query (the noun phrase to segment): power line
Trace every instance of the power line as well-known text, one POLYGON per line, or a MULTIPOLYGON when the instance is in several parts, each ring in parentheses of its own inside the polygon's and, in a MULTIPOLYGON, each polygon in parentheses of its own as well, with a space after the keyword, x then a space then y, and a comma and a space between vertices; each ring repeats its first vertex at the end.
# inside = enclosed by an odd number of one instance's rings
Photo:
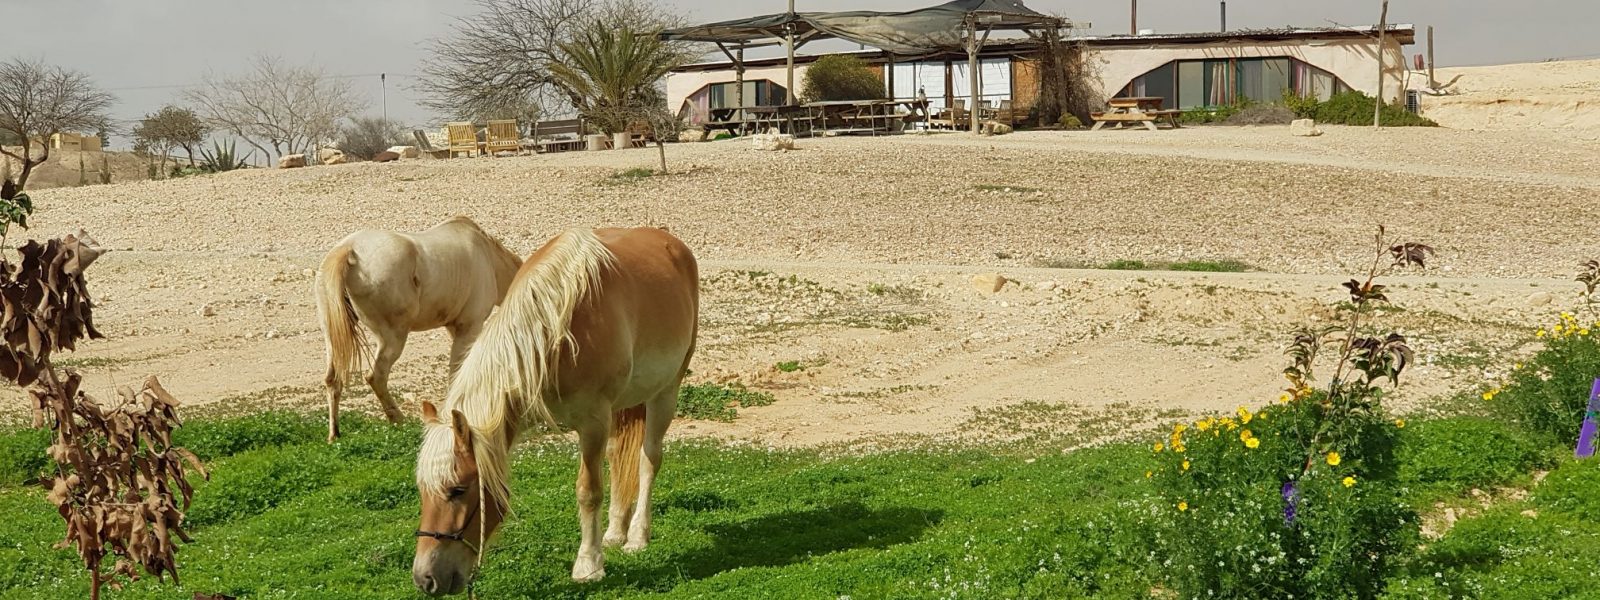
MULTIPOLYGON (((201 83, 150 85, 107 88, 103 91, 132 91, 193 88, 204 84, 201 83)), ((334 79, 343 80, 367 78, 379 78, 383 76, 392 77, 419 78, 419 75, 404 73, 376 73, 329 75, 319 77, 319 79, 334 79)))

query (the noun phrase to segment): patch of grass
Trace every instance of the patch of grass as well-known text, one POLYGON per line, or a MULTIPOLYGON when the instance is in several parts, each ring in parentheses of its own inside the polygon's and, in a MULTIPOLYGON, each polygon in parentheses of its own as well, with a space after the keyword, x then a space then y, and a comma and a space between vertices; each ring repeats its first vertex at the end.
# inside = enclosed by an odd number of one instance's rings
POLYGON ((774 366, 779 372, 790 373, 801 371, 806 368, 804 364, 799 361, 782 361, 775 364, 774 366))
POLYGON ((1090 268, 1090 265, 1080 260, 1054 257, 1040 257, 1031 261, 1032 266, 1039 268, 1064 269, 1081 269, 1090 268))
POLYGON ((1531 437, 1505 423, 1481 417, 1454 417, 1410 424, 1402 430, 1402 439, 1396 454, 1400 484, 1408 487, 1416 505, 1441 496, 1457 495, 1471 488, 1483 488, 1507 483, 1525 475, 1543 460, 1540 448, 1531 437))
MULTIPOLYGON (((560 436, 524 444, 512 461, 513 514, 486 557, 476 591, 488 598, 900 598, 1148 598, 1163 587, 1163 564, 1151 559, 1150 450, 1146 444, 1111 444, 1060 452, 1064 444, 1115 438, 1142 423, 1177 414, 1127 405, 1091 409, 1073 405, 1029 402, 974 413, 972 434, 1049 437, 1048 446, 940 443, 860 455, 695 441, 672 441, 655 493, 654 539, 643 553, 607 552, 607 579, 595 584, 573 584, 568 577, 578 537, 572 486, 577 467, 574 444, 560 436)), ((419 429, 415 421, 396 427, 362 417, 351 421, 338 445, 325 444, 320 415, 274 414, 188 422, 179 434, 206 453, 213 480, 200 484, 188 523, 195 542, 181 546, 183 587, 146 578, 113 595, 120 599, 151 600, 217 593, 243 597, 296 597, 371 600, 416 597, 409 575, 418 505, 412 475, 419 429)), ((1600 540, 1600 461, 1568 461, 1553 471, 1528 502, 1511 502, 1459 522, 1447 535, 1411 556, 1411 567, 1391 576, 1387 598, 1584 598, 1592 589, 1600 540)), ((86 598, 87 581, 73 552, 53 549, 63 527, 41 489, 6 475, 0 482, 0 597, 22 599, 86 598)), ((1417 484, 1461 486, 1502 479, 1528 467, 1526 449, 1491 422, 1408 423, 1405 459, 1417 484)), ((0 465, 42 465, 40 432, 0 431, 0 465)), ((734 386, 688 386, 690 398, 738 395, 734 386)))
POLYGON ((656 171, 648 168, 638 167, 615 172, 608 176, 602 183, 612 185, 636 183, 640 181, 657 175, 656 171))
POLYGON ((677 416, 690 419, 730 422, 736 418, 738 408, 771 405, 774 401, 773 395, 762 392, 750 390, 740 383, 728 385, 710 383, 680 386, 677 407, 677 416))
POLYGON ((1166 270, 1196 272, 1244 272, 1252 270, 1250 266, 1240 261, 1224 259, 1225 260, 1195 260, 1176 262, 1165 265, 1166 270))
POLYGON ((51 443, 50 433, 46 430, 38 430, 29 428, 0 433, 0 486, 17 486, 36 481, 38 477, 50 464, 46 452, 51 443))
POLYGON ((905 285, 873 283, 868 285, 867 290, 872 295, 886 298, 909 304, 921 303, 924 298, 923 290, 905 285))
POLYGON ((1107 270, 1150 270, 1152 267, 1144 261, 1127 259, 1118 259, 1102 264, 1099 268, 1107 270))

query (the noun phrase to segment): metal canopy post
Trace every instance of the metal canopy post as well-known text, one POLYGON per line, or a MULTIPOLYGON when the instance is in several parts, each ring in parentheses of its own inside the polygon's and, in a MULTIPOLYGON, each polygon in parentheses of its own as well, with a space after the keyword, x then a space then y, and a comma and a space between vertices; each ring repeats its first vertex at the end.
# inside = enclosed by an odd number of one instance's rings
POLYGON ((795 14, 794 7, 794 0, 789 0, 788 7, 789 21, 784 24, 786 55, 786 105, 793 106, 797 104, 797 98, 794 87, 795 51, 794 26, 792 20, 795 14))

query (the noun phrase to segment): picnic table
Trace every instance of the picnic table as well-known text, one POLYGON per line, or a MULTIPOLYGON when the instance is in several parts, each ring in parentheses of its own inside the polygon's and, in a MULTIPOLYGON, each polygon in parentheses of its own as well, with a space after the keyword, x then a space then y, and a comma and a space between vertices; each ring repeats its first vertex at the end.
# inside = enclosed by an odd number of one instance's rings
MULTIPOLYGON (((820 121, 826 133, 833 134, 868 132, 875 136, 879 131, 892 132, 902 128, 908 114, 896 110, 901 104, 909 107, 911 115, 926 115, 925 103, 917 100, 877 99, 867 100, 823 101, 802 105, 809 111, 809 119, 814 123, 820 121), (838 120, 846 124, 845 129, 825 130, 829 120, 838 120)), ((818 129, 813 125, 812 133, 818 129)))
POLYGON ((1106 123, 1114 123, 1116 129, 1121 129, 1125 124, 1136 123, 1152 131, 1158 130, 1155 123, 1164 119, 1173 129, 1180 128, 1177 117, 1182 111, 1173 109, 1162 110, 1163 97, 1120 97, 1107 100, 1108 110, 1104 112, 1090 113, 1095 123, 1091 130, 1100 130, 1106 123))
POLYGON ((732 135, 738 135, 742 133, 749 122, 744 116, 744 112, 756 107, 726 107, 709 109, 709 119, 701 128, 701 141, 707 139, 712 131, 719 130, 726 130, 732 135))

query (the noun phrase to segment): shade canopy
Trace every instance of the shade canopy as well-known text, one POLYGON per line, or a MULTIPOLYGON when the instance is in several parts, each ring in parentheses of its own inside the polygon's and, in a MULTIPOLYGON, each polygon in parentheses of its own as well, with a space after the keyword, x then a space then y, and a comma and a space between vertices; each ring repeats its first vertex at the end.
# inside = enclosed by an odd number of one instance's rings
POLYGON ((878 48, 893 54, 910 56, 962 50, 967 40, 966 33, 973 27, 991 30, 1021 30, 1069 26, 1066 20, 1034 11, 1018 0, 954 0, 941 5, 903 12, 854 11, 830 13, 815 12, 781 13, 666 30, 660 34, 663 40, 709 42, 732 45, 741 45, 793 35, 797 44, 819 38, 836 38, 878 48))

